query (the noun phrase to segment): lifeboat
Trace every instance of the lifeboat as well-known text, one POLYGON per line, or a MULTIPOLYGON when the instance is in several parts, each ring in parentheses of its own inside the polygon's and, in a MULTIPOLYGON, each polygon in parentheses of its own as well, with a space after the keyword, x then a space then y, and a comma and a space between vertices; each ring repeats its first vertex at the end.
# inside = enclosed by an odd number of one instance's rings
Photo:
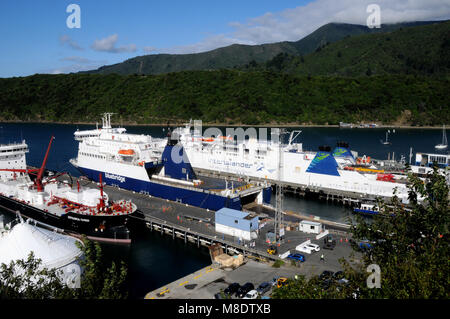
POLYGON ((213 142, 214 140, 214 138, 202 138, 201 140, 204 142, 213 142))
POLYGON ((135 152, 133 151, 135 150, 129 149, 125 150, 124 148, 123 150, 119 150, 118 153, 121 155, 129 156, 133 156, 135 152))

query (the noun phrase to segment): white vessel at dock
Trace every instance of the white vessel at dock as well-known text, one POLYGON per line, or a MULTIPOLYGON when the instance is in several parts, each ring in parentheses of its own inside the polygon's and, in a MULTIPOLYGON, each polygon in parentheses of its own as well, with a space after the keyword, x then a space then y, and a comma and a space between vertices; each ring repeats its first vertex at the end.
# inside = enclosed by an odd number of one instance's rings
POLYGON ((112 128, 111 123, 111 113, 105 113, 103 117, 103 124, 101 129, 78 131, 74 133, 75 140, 79 141, 78 156, 70 161, 82 174, 97 182, 100 174, 107 184, 149 195, 182 203, 213 210, 217 210, 223 207, 227 207, 240 210, 244 204, 255 201, 260 204, 270 202, 271 187, 266 183, 229 182, 223 179, 211 178, 197 179, 188 159, 184 154, 183 147, 171 139, 153 138, 147 135, 128 134, 125 128, 112 128))
POLYGON ((190 123, 184 127, 180 127, 173 131, 177 133, 194 169, 200 169, 213 172, 224 173, 260 179, 275 183, 279 182, 294 187, 338 191, 342 191, 353 194, 357 197, 392 197, 396 188, 396 194, 404 203, 408 203, 408 191, 405 184, 397 182, 377 180, 376 170, 360 169, 356 162, 357 153, 349 150, 347 145, 339 145, 332 150, 325 148, 317 152, 304 151, 301 143, 294 142, 300 131, 291 132, 288 144, 281 144, 276 141, 261 141, 254 139, 248 139, 238 143, 232 136, 203 137, 200 132, 193 132, 190 123))
POLYGON ((26 164, 26 154, 29 148, 25 142, 0 146, 0 206, 13 214, 19 214, 23 216, 57 228, 78 237, 85 235, 93 240, 130 243, 129 230, 125 226, 127 219, 138 209, 131 201, 123 200, 110 202, 107 194, 103 192, 103 187, 95 188, 82 187, 79 183, 75 185, 57 179, 64 174, 58 174, 50 176, 45 176, 45 167, 53 139, 52 136, 42 166, 38 169, 28 168, 26 164), (36 176, 33 180, 32 175, 36 176))

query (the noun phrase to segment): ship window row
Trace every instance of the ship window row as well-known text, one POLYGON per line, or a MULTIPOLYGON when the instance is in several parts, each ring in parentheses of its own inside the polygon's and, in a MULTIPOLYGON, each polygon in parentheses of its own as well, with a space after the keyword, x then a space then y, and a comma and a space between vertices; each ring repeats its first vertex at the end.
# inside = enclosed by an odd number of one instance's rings
POLYGON ((82 152, 80 152, 81 155, 95 158, 99 158, 104 159, 105 157, 105 156, 94 154, 82 152))
POLYGON ((11 159, 20 158, 20 156, 16 155, 8 155, 6 156, 1 156, 2 159, 11 159))
POLYGON ((430 156, 430 161, 432 162, 436 162, 440 164, 446 164, 447 160, 445 157, 437 156, 430 156))
POLYGON ((18 149, 14 149, 2 150, 0 151, 1 153, 10 152, 26 151, 28 149, 26 148, 16 148, 18 149))

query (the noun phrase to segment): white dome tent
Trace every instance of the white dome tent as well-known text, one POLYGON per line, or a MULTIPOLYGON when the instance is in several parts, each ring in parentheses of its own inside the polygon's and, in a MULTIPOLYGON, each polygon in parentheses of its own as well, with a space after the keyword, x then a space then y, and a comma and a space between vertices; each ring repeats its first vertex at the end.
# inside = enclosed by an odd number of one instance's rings
POLYGON ((56 269, 60 278, 65 284, 70 282, 67 280, 80 279, 75 277, 81 275, 81 270, 78 261, 83 254, 81 250, 74 244, 81 241, 73 237, 45 229, 31 224, 29 218, 26 223, 22 221, 16 225, 10 230, 2 233, 0 236, 0 264, 4 264, 9 265, 11 261, 23 260, 27 260, 30 253, 33 252, 35 258, 41 260, 40 269, 56 269))

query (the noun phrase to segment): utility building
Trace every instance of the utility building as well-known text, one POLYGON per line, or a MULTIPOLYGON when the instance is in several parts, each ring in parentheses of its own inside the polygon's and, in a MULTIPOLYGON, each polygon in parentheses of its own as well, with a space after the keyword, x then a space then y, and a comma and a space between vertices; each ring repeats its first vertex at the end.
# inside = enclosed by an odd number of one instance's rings
POLYGON ((218 232, 240 238, 246 240, 251 240, 257 238, 257 232, 259 224, 259 220, 258 217, 246 212, 241 211, 227 208, 223 208, 215 212, 215 228, 216 232, 218 232))
POLYGON ((310 233, 317 234, 321 233, 322 229, 322 224, 318 222, 308 221, 309 220, 304 220, 299 223, 299 231, 305 232, 306 233, 310 233))

